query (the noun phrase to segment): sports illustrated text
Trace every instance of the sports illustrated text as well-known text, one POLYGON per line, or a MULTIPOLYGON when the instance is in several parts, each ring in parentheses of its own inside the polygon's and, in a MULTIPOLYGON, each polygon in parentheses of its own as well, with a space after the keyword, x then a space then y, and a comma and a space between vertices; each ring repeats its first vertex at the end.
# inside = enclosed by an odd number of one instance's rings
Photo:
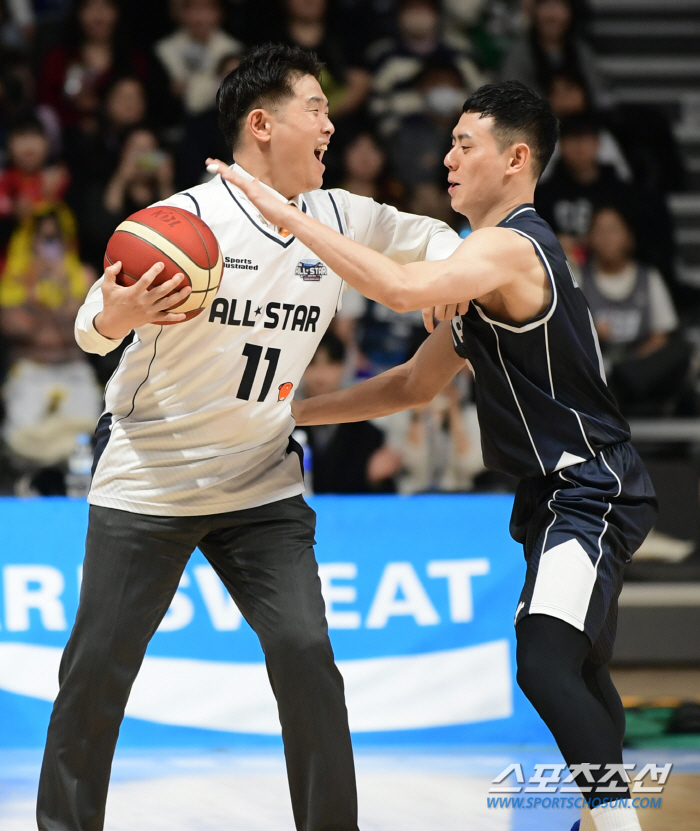
POLYGON ((580 807, 584 796, 541 799, 541 795, 566 794, 589 794, 596 784, 596 794, 601 795, 599 801, 621 804, 631 802, 636 807, 661 807, 661 798, 654 799, 640 795, 662 793, 673 766, 671 762, 662 766, 652 763, 645 764, 635 774, 636 764, 630 763, 599 765, 582 763, 568 767, 562 763, 539 763, 534 765, 534 772, 526 783, 522 764, 513 762, 493 780, 488 794, 538 794, 540 798, 530 797, 488 798, 488 807, 580 807), (631 797, 626 796, 628 789, 631 797))

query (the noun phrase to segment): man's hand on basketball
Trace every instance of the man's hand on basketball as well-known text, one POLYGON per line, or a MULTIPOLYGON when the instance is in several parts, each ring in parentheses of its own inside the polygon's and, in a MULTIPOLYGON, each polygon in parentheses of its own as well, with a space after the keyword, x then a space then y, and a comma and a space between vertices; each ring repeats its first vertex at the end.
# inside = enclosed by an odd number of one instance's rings
POLYGON ((258 209, 267 220, 276 226, 289 229, 290 223, 294 223, 294 217, 297 210, 294 206, 277 198, 268 190, 263 187, 257 179, 249 180, 240 175, 236 170, 217 159, 208 158, 206 162, 207 170, 211 173, 218 173, 222 178, 238 187, 258 209))
POLYGON ((93 324, 96 330, 105 337, 116 340, 122 339, 133 330, 150 323, 154 324, 177 323, 186 320, 186 314, 167 311, 185 300, 192 290, 189 286, 176 290, 185 276, 179 273, 163 283, 150 288, 154 280, 164 267, 162 263, 155 263, 134 285, 127 287, 119 285, 116 278, 122 268, 119 261, 105 269, 102 291, 104 302, 104 308, 94 319, 93 324))

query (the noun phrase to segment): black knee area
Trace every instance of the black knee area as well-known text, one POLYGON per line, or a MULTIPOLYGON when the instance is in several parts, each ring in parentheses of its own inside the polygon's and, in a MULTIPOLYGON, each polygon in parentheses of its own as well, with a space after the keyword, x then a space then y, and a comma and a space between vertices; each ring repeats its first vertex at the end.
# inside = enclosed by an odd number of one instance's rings
POLYGON ((564 621, 545 615, 529 615, 521 620, 516 627, 517 643, 517 682, 525 695, 546 720, 546 711, 570 694, 572 685, 580 683, 581 666, 591 647, 590 641, 585 634, 564 621))
POLYGON ((266 639, 263 647, 268 663, 287 665, 299 667, 303 665, 319 662, 324 664, 333 660, 332 649, 326 632, 293 628, 285 631, 281 631, 266 639))

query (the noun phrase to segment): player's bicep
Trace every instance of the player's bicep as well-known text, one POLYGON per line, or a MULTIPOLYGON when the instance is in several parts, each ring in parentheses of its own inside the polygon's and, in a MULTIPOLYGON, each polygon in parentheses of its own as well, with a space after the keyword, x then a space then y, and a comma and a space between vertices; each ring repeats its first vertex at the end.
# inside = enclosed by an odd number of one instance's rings
POLYGON ((411 306, 416 309, 465 303, 485 296, 504 287, 518 278, 524 266, 534 254, 526 249, 528 242, 517 235, 498 228, 487 228, 475 232, 465 239, 456 251, 447 259, 437 262, 414 263, 404 267, 409 278, 408 289, 411 294, 411 306))

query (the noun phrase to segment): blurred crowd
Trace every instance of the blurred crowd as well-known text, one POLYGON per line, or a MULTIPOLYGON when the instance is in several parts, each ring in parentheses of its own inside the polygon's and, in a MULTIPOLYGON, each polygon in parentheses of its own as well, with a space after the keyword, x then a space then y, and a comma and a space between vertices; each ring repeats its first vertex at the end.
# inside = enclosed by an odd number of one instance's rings
MULTIPOLYGON (((62 470, 80 433, 91 432, 100 412, 102 389, 119 359, 119 350, 104 359, 81 354, 71 331, 75 313, 92 282, 101 274, 105 245, 115 226, 131 212, 206 180, 205 157, 231 158, 216 125, 215 94, 221 79, 252 45, 271 40, 314 50, 325 64, 322 81, 336 129, 327 161, 326 184, 444 220, 465 237, 470 230, 465 218, 451 211, 443 159, 465 98, 483 82, 516 77, 548 97, 562 124, 561 143, 538 188, 535 205, 559 236, 591 307, 612 388, 628 416, 695 415, 695 358, 682 327, 697 320, 697 293, 677 280, 672 219, 666 206, 667 193, 684 189, 685 171, 668 121, 651 106, 616 104, 588 38, 589 10, 583 0, 99 0, 0 0, 0 379, 2 383, 2 492, 62 492, 62 470)), ((313 479, 316 492, 416 492, 509 489, 513 483, 483 469, 470 378, 465 370, 429 407, 373 423, 309 428, 306 437, 313 456, 313 479)), ((311 395, 341 387, 407 360, 425 338, 420 313, 399 315, 350 291, 305 377, 304 393, 311 395)))

